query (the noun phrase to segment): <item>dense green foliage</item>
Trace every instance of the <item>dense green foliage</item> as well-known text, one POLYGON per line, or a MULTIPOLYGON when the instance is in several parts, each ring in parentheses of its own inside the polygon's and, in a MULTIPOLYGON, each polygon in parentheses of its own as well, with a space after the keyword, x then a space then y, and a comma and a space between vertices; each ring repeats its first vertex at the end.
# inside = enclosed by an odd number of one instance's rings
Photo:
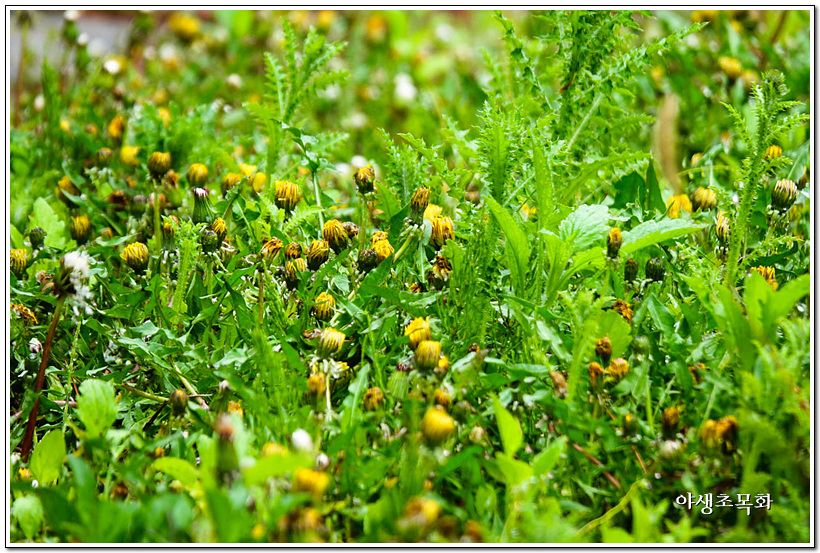
POLYGON ((13 96, 11 143, 11 384, 11 540, 55 542, 477 541, 500 542, 805 542, 809 540, 810 427, 809 206, 809 12, 576 12, 536 13, 215 12, 209 21, 188 15, 137 14, 123 55, 92 59, 71 18, 46 48, 66 48, 62 66, 25 67, 13 96), (675 500, 685 495, 770 494, 771 508, 686 508, 675 500))

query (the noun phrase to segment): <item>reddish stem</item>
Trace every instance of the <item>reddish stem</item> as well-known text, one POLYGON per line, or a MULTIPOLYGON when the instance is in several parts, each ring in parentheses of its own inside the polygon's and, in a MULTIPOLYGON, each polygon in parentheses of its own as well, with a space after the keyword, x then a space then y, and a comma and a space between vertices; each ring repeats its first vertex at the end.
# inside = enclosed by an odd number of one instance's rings
POLYGON ((21 456, 23 461, 27 460, 32 448, 34 435, 36 427, 36 421, 39 410, 40 402, 40 393, 43 386, 45 374, 45 370, 48 364, 53 340, 60 317, 65 298, 60 298, 56 306, 43 350, 41 362, 35 384, 35 394, 36 398, 33 406, 29 414, 25 435, 21 447, 21 456))

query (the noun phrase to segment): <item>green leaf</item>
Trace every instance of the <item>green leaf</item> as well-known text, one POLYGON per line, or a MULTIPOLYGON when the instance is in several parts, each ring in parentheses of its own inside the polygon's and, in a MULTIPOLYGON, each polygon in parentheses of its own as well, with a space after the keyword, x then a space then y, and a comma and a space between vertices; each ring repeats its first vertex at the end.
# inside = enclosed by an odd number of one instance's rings
POLYGON ((44 511, 43 506, 39 498, 32 494, 27 494, 23 496, 15 499, 11 506, 11 517, 16 520, 27 539, 31 540, 40 532, 44 519, 44 511))
POLYGON ((523 434, 519 421, 506 409, 505 409, 496 395, 492 395, 492 401, 495 414, 504 451, 507 456, 513 457, 523 444, 523 434))
POLYGON ((165 473, 174 479, 178 480, 183 486, 188 487, 194 486, 197 482, 199 478, 199 470, 189 462, 181 458, 169 457, 163 457, 153 461, 153 468, 158 471, 165 473))
POLYGON ((530 250, 526 235, 513 218, 502 206, 491 197, 486 198, 488 207, 506 235, 506 251, 510 264, 510 270, 516 295, 523 297, 523 293, 526 288, 526 283, 530 250))
POLYGON ((63 432, 59 430, 52 430, 45 435, 37 445, 32 454, 30 465, 30 469, 40 484, 47 484, 55 481, 59 478, 62 465, 66 456, 66 450, 63 432))
POLYGON ((572 245, 571 249, 572 253, 583 251, 599 241, 602 245, 607 232, 609 215, 607 206, 597 204, 595 205, 581 205, 564 220, 559 226, 559 236, 565 242, 572 245))
POLYGON ((513 458, 501 452, 496 452, 496 460, 497 466, 504 476, 507 487, 515 486, 529 478, 533 475, 533 469, 527 464, 522 461, 513 458))
POLYGON ((764 328, 770 328, 777 319, 788 314, 799 300, 806 296, 810 290, 810 274, 805 274, 787 283, 775 293, 771 301, 768 303, 764 312, 763 323, 764 328))
POLYGON ((654 161, 651 159, 648 165, 645 183, 647 191, 646 204, 646 210, 651 212, 654 208, 663 213, 666 211, 666 206, 661 194, 659 183, 654 168, 654 161))
POLYGON ((299 468, 310 468, 313 464, 313 460, 306 456, 294 455, 288 452, 280 454, 276 454, 264 457, 260 459, 252 466, 243 471, 244 482, 247 487, 261 484, 271 478, 283 476, 294 471, 299 468))
POLYGON ((54 248, 61 248, 69 241, 64 222, 59 218, 50 205, 44 198, 40 197, 34 202, 32 214, 30 218, 29 227, 32 228, 39 226, 46 232, 45 245, 54 248))
POLYGON ((538 477, 551 471, 556 465, 566 450, 567 442, 567 438, 562 436, 553 441, 550 445, 535 457, 532 464, 534 476, 538 477))
POLYGON ((114 388, 110 383, 98 380, 90 379, 83 382, 80 387, 80 395, 77 400, 77 413, 79 418, 85 426, 86 430, 91 437, 99 437, 116 421, 116 404, 114 388))
POLYGON ((532 142, 533 164, 535 179, 535 184, 537 201, 538 219, 540 228, 544 228, 547 219, 547 215, 553 211, 554 203, 554 187, 553 183, 552 172, 545 153, 545 149, 540 146, 533 135, 532 142))
POLYGON ((623 244, 620 251, 627 255, 646 247, 674 238, 696 232, 709 226, 707 223, 698 223, 681 219, 665 218, 658 220, 647 221, 638 225, 631 230, 623 233, 623 244))
POLYGON ((627 348, 631 341, 631 326, 617 313, 610 310, 601 314, 599 322, 599 329, 598 336, 609 336, 612 348, 612 357, 622 357, 626 352, 627 348))

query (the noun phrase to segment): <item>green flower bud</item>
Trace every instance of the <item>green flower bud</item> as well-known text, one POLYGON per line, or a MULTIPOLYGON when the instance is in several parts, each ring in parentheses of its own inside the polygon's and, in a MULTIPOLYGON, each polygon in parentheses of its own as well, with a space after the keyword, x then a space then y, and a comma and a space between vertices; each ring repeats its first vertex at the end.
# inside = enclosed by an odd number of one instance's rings
POLYGON ((196 188, 193 190, 194 198, 194 207, 192 217, 192 223, 197 224, 204 223, 210 225, 214 219, 214 213, 209 200, 210 191, 205 188, 196 188))

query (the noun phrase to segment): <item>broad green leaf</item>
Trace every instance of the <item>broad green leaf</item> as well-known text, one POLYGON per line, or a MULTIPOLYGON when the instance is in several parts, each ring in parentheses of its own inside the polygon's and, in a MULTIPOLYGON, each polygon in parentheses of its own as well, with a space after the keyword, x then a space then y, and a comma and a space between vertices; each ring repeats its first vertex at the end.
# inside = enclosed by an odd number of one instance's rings
POLYGON ((610 310, 601 314, 599 322, 599 329, 598 336, 602 337, 608 336, 612 346, 612 357, 623 357, 631 341, 631 327, 619 314, 610 310))
POLYGON ((68 235, 65 227, 65 223, 59 218, 50 205, 44 198, 40 197, 34 202, 32 214, 29 223, 29 228, 40 227, 46 232, 45 245, 54 248, 61 248, 68 242, 68 235))
POLYGON ((656 325, 661 331, 668 344, 673 345, 681 344, 683 341, 677 333, 675 329, 675 318, 663 304, 652 294, 646 300, 645 305, 656 325))
POLYGON ((486 198, 488 207, 506 235, 506 251, 510 264, 510 270, 516 295, 523 296, 523 292, 526 288, 526 282, 530 250, 526 235, 515 221, 510 213, 491 197, 486 198))
POLYGON ((555 467, 566 450, 567 442, 567 438, 562 436, 553 441, 550 445, 535 457, 532 462, 533 474, 537 477, 548 473, 555 467))
POLYGON ((243 470, 244 483, 248 487, 261 484, 270 478, 280 477, 292 472, 300 468, 308 468, 312 466, 313 462, 309 457, 291 454, 287 452, 282 454, 275 454, 260 458, 253 466, 243 470))
POLYGON ((43 506, 39 498, 32 494, 27 494, 15 499, 11 505, 11 515, 12 519, 16 520, 27 539, 32 540, 40 532, 44 519, 44 511, 43 506))
POLYGON ((86 430, 91 437, 101 436, 116 420, 116 404, 114 388, 110 383, 98 380, 90 379, 83 382, 80 387, 80 395, 77 400, 77 413, 79 418, 85 426, 86 430))
POLYGON ((180 458, 170 457, 163 457, 153 461, 153 468, 158 471, 163 472, 177 480, 185 487, 190 487, 196 484, 199 477, 199 470, 186 460, 180 458))
POLYGON ((47 484, 55 481, 59 478, 62 465, 65 459, 66 451, 64 436, 62 431, 58 430, 52 430, 45 435, 33 451, 29 468, 40 484, 47 484))
POLYGON ((800 300, 808 294, 810 290, 810 274, 804 274, 789 282, 782 286, 774 295, 764 311, 763 326, 768 329, 772 326, 777 319, 788 314, 797 303, 800 300))
POLYGON ((642 223, 630 230, 623 233, 623 244, 620 251, 627 255, 646 247, 674 238, 696 232, 709 226, 707 223, 698 223, 682 219, 665 218, 658 220, 653 220, 642 223))
POLYGON ((646 210, 650 212, 654 209, 664 213, 666 210, 666 206, 661 194, 659 183, 654 168, 654 160, 650 160, 648 166, 645 180, 645 184, 647 192, 646 201, 646 210))
POLYGON ((519 422, 501 403, 497 396, 493 395, 492 400, 494 410, 504 451, 507 456, 513 457, 523 443, 523 433, 519 422))
POLYGON ((566 218, 559 226, 559 236, 566 243, 571 245, 572 254, 584 250, 596 243, 600 243, 603 248, 608 227, 609 212, 607 206, 595 204, 597 205, 581 205, 566 218))
POLYGON ((527 464, 522 461, 515 459, 510 456, 500 452, 496 452, 496 460, 497 466, 504 476, 507 487, 515 486, 533 475, 533 469, 527 464))

